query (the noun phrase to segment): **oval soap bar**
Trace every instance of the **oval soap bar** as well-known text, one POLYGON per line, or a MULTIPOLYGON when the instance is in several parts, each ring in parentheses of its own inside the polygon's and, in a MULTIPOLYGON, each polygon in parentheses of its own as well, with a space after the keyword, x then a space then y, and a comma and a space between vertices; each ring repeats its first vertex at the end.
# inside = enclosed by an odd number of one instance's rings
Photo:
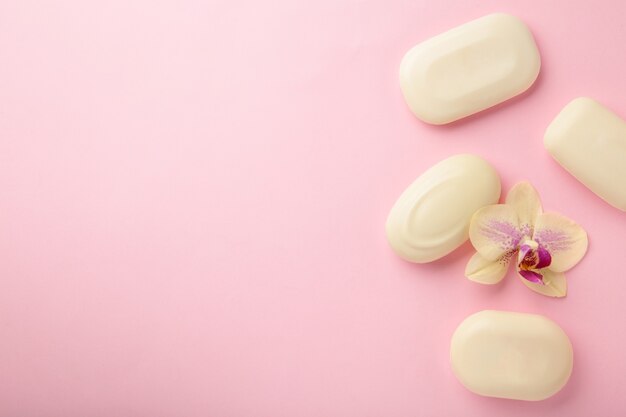
POLYGON ((544 136, 544 145, 554 159, 576 178, 608 203, 621 210, 626 212, 626 122, 614 113, 594 100, 584 97, 579 97, 567 104, 552 122, 547 129, 544 136))
POLYGON ((410 109, 419 119, 432 124, 445 124, 488 108, 522 93, 530 87, 538 76, 540 65, 540 55, 531 33, 522 21, 511 15, 496 13, 471 21, 425 41, 412 48, 403 58, 400 68, 400 82, 403 94, 410 109))
POLYGON ((497 203, 500 196, 501 189, 499 176, 493 167, 483 159, 474 155, 462 154, 453 156, 440 162, 429 169, 413 182, 401 195, 389 213, 386 225, 387 238, 393 250, 401 257, 409 261, 420 263, 433 261, 446 255, 468 240, 469 225, 472 215, 483 206, 497 203))
POLYGON ((557 393, 568 381, 573 365, 573 350, 569 339, 562 329, 552 321, 540 315, 500 311, 485 310, 471 315, 460 324, 452 337, 450 352, 450 359, 453 372, 461 383, 472 392, 484 396, 533 401, 543 400, 557 393))

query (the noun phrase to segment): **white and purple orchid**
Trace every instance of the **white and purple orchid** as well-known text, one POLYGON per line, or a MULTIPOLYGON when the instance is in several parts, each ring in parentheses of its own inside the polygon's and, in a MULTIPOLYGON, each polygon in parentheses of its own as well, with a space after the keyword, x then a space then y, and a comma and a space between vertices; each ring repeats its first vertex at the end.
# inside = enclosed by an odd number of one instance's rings
POLYGON ((484 284, 494 284, 500 282, 506 274, 510 261, 516 257, 518 274, 524 284, 534 291, 550 297, 565 297, 567 290, 564 272, 576 265, 585 254, 588 246, 587 234, 579 225, 567 218, 556 213, 543 213, 539 195, 529 182, 522 182, 517 184, 509 191, 504 204, 486 206, 478 210, 472 218, 469 231, 470 239, 477 252, 468 262, 465 273, 470 280, 484 284))

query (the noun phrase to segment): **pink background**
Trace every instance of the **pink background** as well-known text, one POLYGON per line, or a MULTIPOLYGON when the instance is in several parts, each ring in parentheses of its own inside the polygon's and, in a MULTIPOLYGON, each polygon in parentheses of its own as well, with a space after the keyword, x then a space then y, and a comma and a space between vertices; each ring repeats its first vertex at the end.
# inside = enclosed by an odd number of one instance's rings
POLYGON ((254 1, 3 0, 0 5, 0 417, 178 416, 231 417, 498 416, 615 416, 626 411, 626 285, 623 262, 626 245, 626 216, 597 198, 554 163, 542 148, 543 131, 562 106, 577 95, 590 95, 626 117, 625 3, 620 1, 461 1, 398 0, 254 1), (585 260, 569 273, 569 297, 557 301, 530 292, 510 273, 503 284, 490 288, 471 283, 462 274, 472 250, 469 244, 432 265, 413 265, 396 258, 385 241, 384 226, 387 213, 403 189, 425 169, 451 154, 474 151, 491 161, 501 174, 505 190, 523 178, 536 185, 547 207, 577 220, 589 232, 590 248, 585 260), (541 76, 527 95, 445 128, 425 125, 410 114, 401 96, 396 75, 401 57, 414 43, 495 10, 522 17, 535 35, 543 60, 541 76), (448 365, 449 336, 464 317, 483 308, 544 313, 565 328, 575 346, 575 370, 566 389, 545 402, 531 403, 484 398, 469 393, 456 381, 448 365))

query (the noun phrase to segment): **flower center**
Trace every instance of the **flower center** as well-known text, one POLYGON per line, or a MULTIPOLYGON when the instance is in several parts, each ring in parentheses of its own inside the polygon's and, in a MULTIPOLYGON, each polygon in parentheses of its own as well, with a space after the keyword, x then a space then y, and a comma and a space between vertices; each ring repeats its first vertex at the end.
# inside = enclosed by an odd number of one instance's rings
POLYGON ((543 275, 535 271, 548 267, 551 263, 551 256, 549 252, 535 241, 531 239, 524 239, 519 246, 518 259, 518 271, 521 276, 532 282, 543 284, 543 275))

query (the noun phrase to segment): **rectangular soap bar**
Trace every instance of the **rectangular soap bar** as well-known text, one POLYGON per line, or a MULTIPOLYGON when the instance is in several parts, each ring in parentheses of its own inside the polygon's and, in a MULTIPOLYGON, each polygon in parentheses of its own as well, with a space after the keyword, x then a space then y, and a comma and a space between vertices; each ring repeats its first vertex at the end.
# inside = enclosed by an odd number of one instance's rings
POLYGON ((547 129, 544 136, 544 143, 545 147, 555 160, 582 183, 607 202, 622 211, 626 211, 626 122, 605 107, 590 98, 580 97, 568 103, 552 122, 547 129))
POLYGON ((494 13, 469 22, 420 43, 407 52, 400 65, 400 83, 405 100, 413 113, 421 120, 433 124, 445 124, 488 108, 513 97, 528 89, 538 76, 540 65, 540 56, 532 34, 521 20, 508 14, 494 13))

